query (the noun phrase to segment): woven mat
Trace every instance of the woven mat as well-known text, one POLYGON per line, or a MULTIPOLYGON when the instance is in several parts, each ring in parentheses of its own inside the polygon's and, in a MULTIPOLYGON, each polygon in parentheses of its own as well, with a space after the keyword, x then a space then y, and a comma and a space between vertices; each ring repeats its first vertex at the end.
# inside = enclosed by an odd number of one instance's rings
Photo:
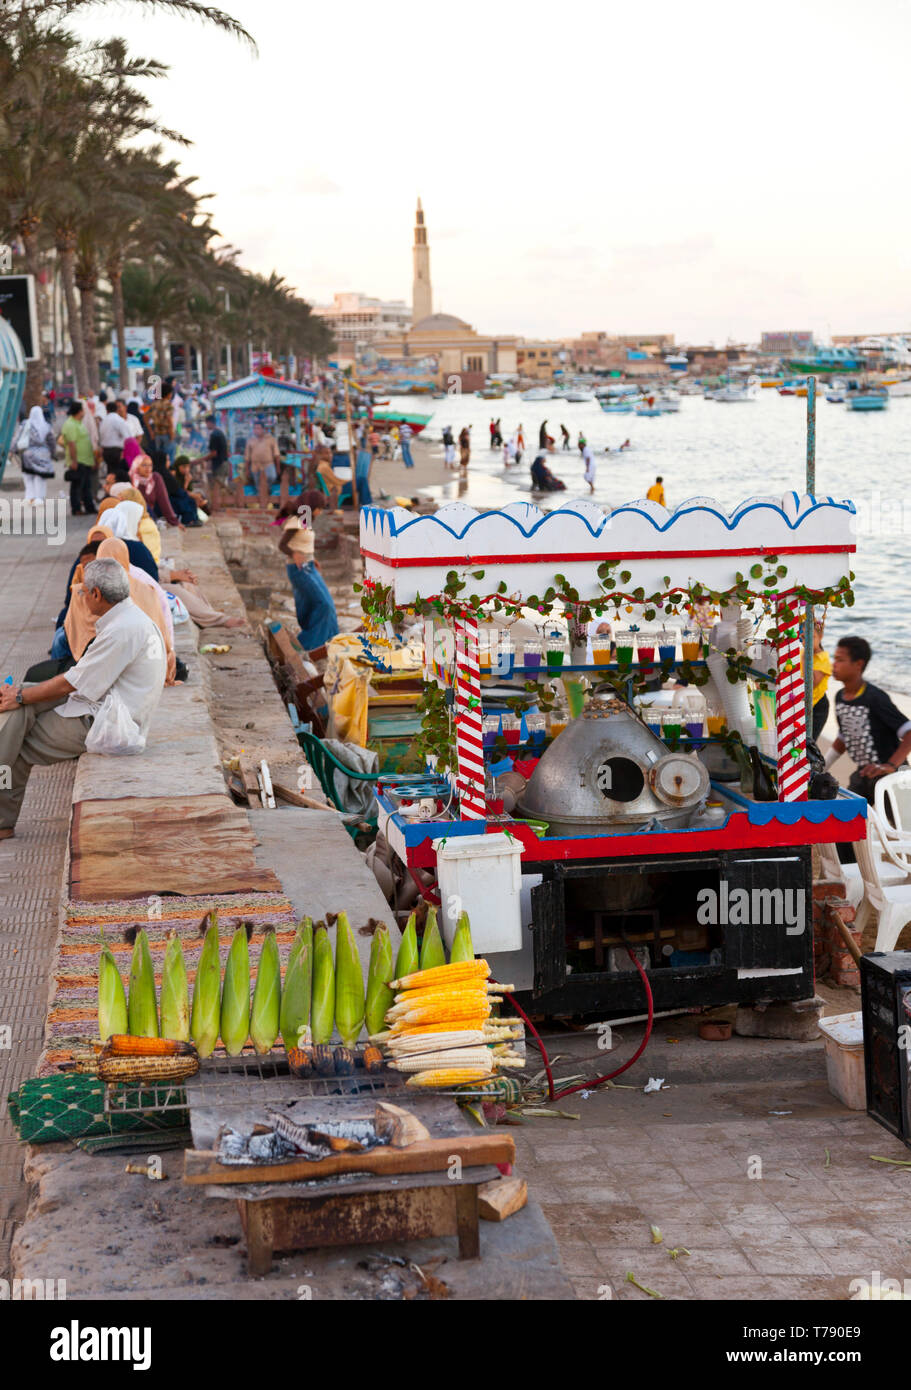
POLYGON ((149 935, 151 955, 159 991, 167 937, 173 929, 180 937, 191 992, 203 943, 201 924, 204 915, 214 908, 218 914, 222 968, 226 961, 234 928, 242 920, 254 923, 250 947, 251 969, 255 971, 266 930, 274 930, 284 961, 294 938, 296 920, 291 903, 282 893, 163 898, 154 896, 139 904, 119 900, 93 904, 78 902, 69 904, 54 964, 51 998, 45 1032, 45 1052, 39 1072, 47 1075, 97 1035, 97 991, 99 959, 103 940, 116 958, 126 989, 128 985, 132 948, 124 935, 132 926, 141 925, 149 935))
POLYGON ((281 891, 281 883, 273 871, 256 866, 254 855, 255 839, 246 813, 221 794, 182 798, 160 797, 81 801, 74 808, 71 832, 70 893, 74 900, 97 902, 126 897, 131 899, 166 893, 191 894, 270 892, 281 891))

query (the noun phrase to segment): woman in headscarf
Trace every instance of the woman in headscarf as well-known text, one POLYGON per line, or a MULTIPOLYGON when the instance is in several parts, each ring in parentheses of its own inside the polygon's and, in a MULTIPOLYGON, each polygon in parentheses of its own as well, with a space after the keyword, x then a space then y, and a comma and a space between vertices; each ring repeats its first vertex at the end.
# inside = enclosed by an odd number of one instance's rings
POLYGON ((140 454, 130 466, 130 478, 133 485, 142 495, 153 519, 162 518, 171 526, 178 526, 182 524, 172 506, 163 474, 154 472, 152 460, 148 455, 140 454))
MULTIPOLYGON (((131 563, 146 573, 157 582, 160 578, 157 563, 148 548, 142 541, 124 536, 122 538, 127 546, 131 563)), ((107 524, 95 524, 88 533, 88 540, 97 539, 99 542, 114 535, 113 530, 107 524)), ((112 509, 119 504, 118 499, 104 499, 99 507, 99 512, 109 516, 112 509)))
MULTIPOLYGON (((115 547, 110 553, 106 552, 104 558, 115 558, 122 564, 130 579, 130 598, 157 625, 165 644, 167 656, 167 670, 166 685, 173 684, 176 670, 176 656, 173 645, 173 628, 169 629, 157 598, 152 589, 131 575, 128 553, 125 546, 118 546, 116 540, 106 539, 98 548, 99 555, 105 546, 115 547)), ((96 618, 89 608, 83 580, 83 568, 80 564, 76 571, 71 588, 70 602, 64 622, 64 629, 70 652, 75 660, 79 660, 94 637, 96 618)))
POLYGON ((28 446, 22 451, 21 460, 26 503, 45 502, 47 479, 55 475, 52 449, 54 441, 53 431, 39 405, 31 408, 28 419, 28 446))
POLYGON ((154 445, 143 418, 137 401, 130 401, 127 406, 127 422, 133 432, 133 436, 143 452, 150 453, 154 450, 154 445))
POLYGON ((97 558, 114 558, 127 572, 131 582, 131 597, 156 623, 160 628, 167 650, 174 650, 174 625, 170 606, 165 589, 141 570, 131 564, 125 542, 115 537, 103 540, 98 549, 97 558))
POLYGON ((106 525, 111 525, 115 535, 124 540, 139 539, 148 548, 157 566, 161 558, 161 537, 157 527, 148 515, 143 495, 131 486, 117 483, 112 489, 111 496, 102 503, 99 509, 99 515, 104 512, 106 525), (120 514, 116 524, 111 521, 112 514, 128 502, 129 508, 120 514))

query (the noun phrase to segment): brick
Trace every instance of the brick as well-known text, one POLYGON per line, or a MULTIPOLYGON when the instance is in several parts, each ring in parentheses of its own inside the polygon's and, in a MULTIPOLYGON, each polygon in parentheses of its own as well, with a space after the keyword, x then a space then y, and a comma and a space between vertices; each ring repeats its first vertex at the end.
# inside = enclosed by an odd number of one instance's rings
POLYGON ((820 880, 813 883, 813 900, 817 901, 832 898, 839 898, 843 899, 846 895, 846 884, 836 880, 820 880))

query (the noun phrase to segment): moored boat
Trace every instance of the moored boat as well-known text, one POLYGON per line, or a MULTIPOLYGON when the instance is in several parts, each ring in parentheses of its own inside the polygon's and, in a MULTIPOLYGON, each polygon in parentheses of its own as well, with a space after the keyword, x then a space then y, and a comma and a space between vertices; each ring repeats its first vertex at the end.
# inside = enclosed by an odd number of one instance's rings
POLYGON ((845 399, 846 409, 853 411, 880 411, 886 409, 889 403, 889 389, 884 387, 862 387, 858 390, 848 392, 845 399))

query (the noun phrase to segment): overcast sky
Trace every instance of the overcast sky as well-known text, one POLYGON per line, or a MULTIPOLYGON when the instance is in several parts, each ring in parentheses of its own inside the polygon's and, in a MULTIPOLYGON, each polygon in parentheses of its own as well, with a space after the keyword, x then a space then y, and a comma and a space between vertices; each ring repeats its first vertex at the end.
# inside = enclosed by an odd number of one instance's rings
POLYGON ((415 196, 422 196, 429 233, 435 309, 460 315, 481 331, 562 337, 588 330, 673 332, 683 342, 757 338, 762 329, 813 329, 819 335, 911 328, 911 181, 909 177, 908 78, 911 7, 907 0, 765 0, 761 3, 579 0, 572 4, 467 0, 451 7, 418 0, 308 4, 295 0, 220 0, 255 36, 260 54, 191 21, 139 18, 139 5, 108 4, 77 24, 82 33, 122 33, 136 50, 171 64, 170 75, 150 88, 162 118, 194 140, 181 160, 212 198, 215 224, 252 270, 279 272, 311 302, 327 302, 337 289, 410 300, 415 196))

